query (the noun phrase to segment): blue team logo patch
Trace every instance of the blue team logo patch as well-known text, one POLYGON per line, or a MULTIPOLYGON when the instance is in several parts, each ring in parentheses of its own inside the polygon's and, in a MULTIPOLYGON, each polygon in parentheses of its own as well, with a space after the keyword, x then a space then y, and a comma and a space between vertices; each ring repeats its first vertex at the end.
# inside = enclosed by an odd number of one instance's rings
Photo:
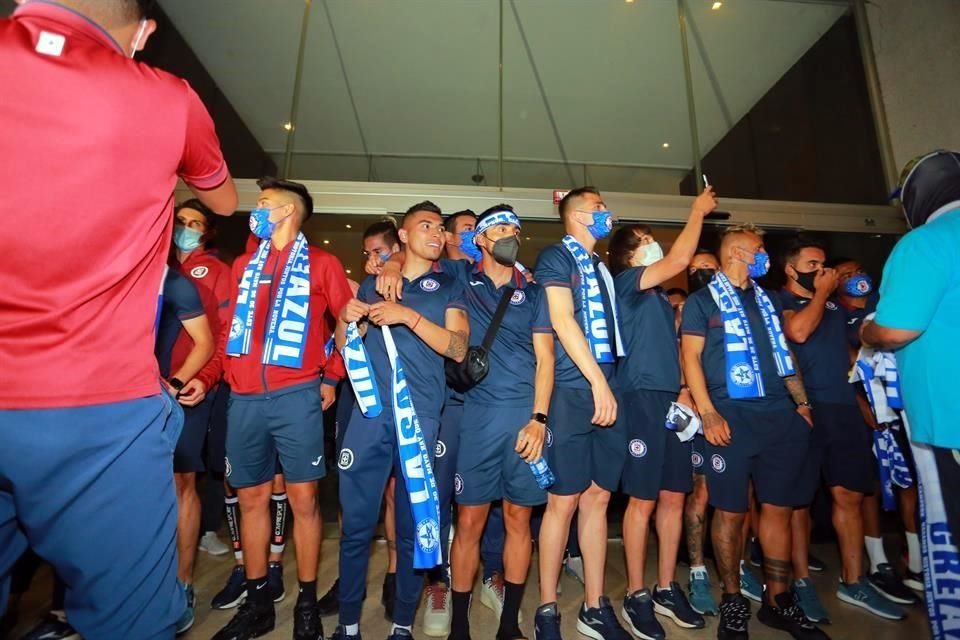
POLYGON ((454 489, 456 495, 460 495, 463 491, 464 485, 462 476, 459 474, 455 474, 454 479, 454 489))
POLYGON ((726 463, 723 457, 718 454, 714 454, 711 458, 711 465, 714 471, 718 473, 723 473, 726 468, 726 463))
POLYGON ((342 470, 347 470, 351 467, 354 462, 355 458, 354 453, 349 448, 345 448, 341 450, 338 460, 338 468, 342 470))
POLYGON ((546 443, 547 447, 552 447, 553 442, 554 438, 553 439, 553 434, 550 428, 546 428, 546 443))
POLYGON ((225 457, 225 476, 229 477, 232 473, 232 467, 228 457, 225 457))
POLYGON ((525 301, 526 297, 525 292, 517 288, 511 296, 510 303, 515 306, 520 305, 525 301))
POLYGON ((754 373, 748 364, 744 363, 737 363, 729 370, 729 377, 731 381, 738 386, 743 387, 750 387, 754 382, 754 373))
POLYGON ((417 543, 421 550, 428 553, 435 549, 439 544, 439 526, 436 520, 432 518, 426 518, 417 524, 417 543))
POLYGON ((200 279, 206 276, 209 271, 208 267, 204 266, 197 266, 190 271, 190 275, 195 278, 200 279))
POLYGON ((644 441, 639 439, 635 439, 630 441, 629 446, 629 451, 631 455, 637 458, 642 458, 647 454, 648 448, 644 441))
POLYGON ((691 457, 692 466, 695 468, 701 468, 704 462, 702 454, 698 452, 692 452, 691 457))
POLYGON ((438 440, 435 449, 435 458, 442 458, 446 454, 447 448, 445 444, 442 440, 438 440))
POLYGON ((426 292, 434 292, 441 286, 437 280, 431 278, 427 278, 422 280, 420 284, 421 289, 426 292))
POLYGON ((230 333, 230 338, 233 339, 237 338, 242 335, 245 327, 243 322, 238 317, 234 317, 232 321, 230 333))

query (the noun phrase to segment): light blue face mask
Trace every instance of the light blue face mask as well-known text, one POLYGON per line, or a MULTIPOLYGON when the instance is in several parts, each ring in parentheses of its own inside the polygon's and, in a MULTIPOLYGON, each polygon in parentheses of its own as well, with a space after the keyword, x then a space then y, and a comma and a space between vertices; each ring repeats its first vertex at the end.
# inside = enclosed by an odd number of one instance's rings
POLYGON ((274 210, 287 205, 282 205, 273 209, 263 207, 259 207, 251 211, 249 225, 251 232, 259 238, 264 239, 269 239, 274 231, 278 223, 290 215, 286 216, 275 222, 269 219, 270 213, 274 210))
POLYGON ((387 251, 379 253, 379 258, 380 258, 382 262, 386 263, 392 255, 390 251, 387 251))
POLYGON ((865 297, 871 293, 873 289, 872 280, 867 274, 857 274, 848 279, 844 287, 844 291, 851 297, 865 297))
POLYGON ((173 236, 173 241, 176 247, 182 251, 186 252, 190 252, 198 248, 201 244, 202 233, 193 229, 180 225, 175 225, 173 236))

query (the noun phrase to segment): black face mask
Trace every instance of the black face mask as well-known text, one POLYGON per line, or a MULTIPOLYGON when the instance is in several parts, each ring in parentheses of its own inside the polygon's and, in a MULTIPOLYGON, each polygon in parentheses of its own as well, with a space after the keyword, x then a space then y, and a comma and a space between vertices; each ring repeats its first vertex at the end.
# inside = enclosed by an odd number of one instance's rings
POLYGON ((819 271, 803 272, 796 271, 797 275, 796 282, 803 288, 812 293, 815 292, 814 280, 819 271))
POLYGON ((511 268, 515 265, 519 250, 520 244, 518 237, 514 235, 495 240, 491 253, 493 258, 500 264, 511 268))
POLYGON ((707 286, 716 274, 716 270, 705 268, 695 269, 692 274, 688 274, 688 280, 689 288, 691 293, 704 287, 707 286))

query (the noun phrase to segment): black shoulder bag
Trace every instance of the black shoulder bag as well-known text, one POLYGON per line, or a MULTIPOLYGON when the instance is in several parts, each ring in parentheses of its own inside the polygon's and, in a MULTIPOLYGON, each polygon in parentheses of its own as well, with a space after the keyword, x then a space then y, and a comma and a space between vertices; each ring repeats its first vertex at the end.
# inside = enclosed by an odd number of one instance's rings
POLYGON ((463 361, 459 362, 449 359, 445 360, 445 373, 448 386, 458 393, 463 393, 480 383, 489 372, 489 353, 510 299, 516 288, 507 287, 501 297, 481 345, 469 347, 463 361))

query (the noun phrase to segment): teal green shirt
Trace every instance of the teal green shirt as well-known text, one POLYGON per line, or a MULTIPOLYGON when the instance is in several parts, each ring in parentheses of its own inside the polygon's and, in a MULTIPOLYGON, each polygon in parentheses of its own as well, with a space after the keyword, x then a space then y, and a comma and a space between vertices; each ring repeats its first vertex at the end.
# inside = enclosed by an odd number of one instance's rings
POLYGON ((911 425, 911 436, 914 441, 944 448, 960 449, 960 421, 957 417, 956 404, 957 379, 960 374, 960 207, 941 215, 933 221, 911 231, 898 242, 885 265, 876 318, 877 324, 890 328, 923 332, 917 339, 896 352, 905 409, 911 425))

